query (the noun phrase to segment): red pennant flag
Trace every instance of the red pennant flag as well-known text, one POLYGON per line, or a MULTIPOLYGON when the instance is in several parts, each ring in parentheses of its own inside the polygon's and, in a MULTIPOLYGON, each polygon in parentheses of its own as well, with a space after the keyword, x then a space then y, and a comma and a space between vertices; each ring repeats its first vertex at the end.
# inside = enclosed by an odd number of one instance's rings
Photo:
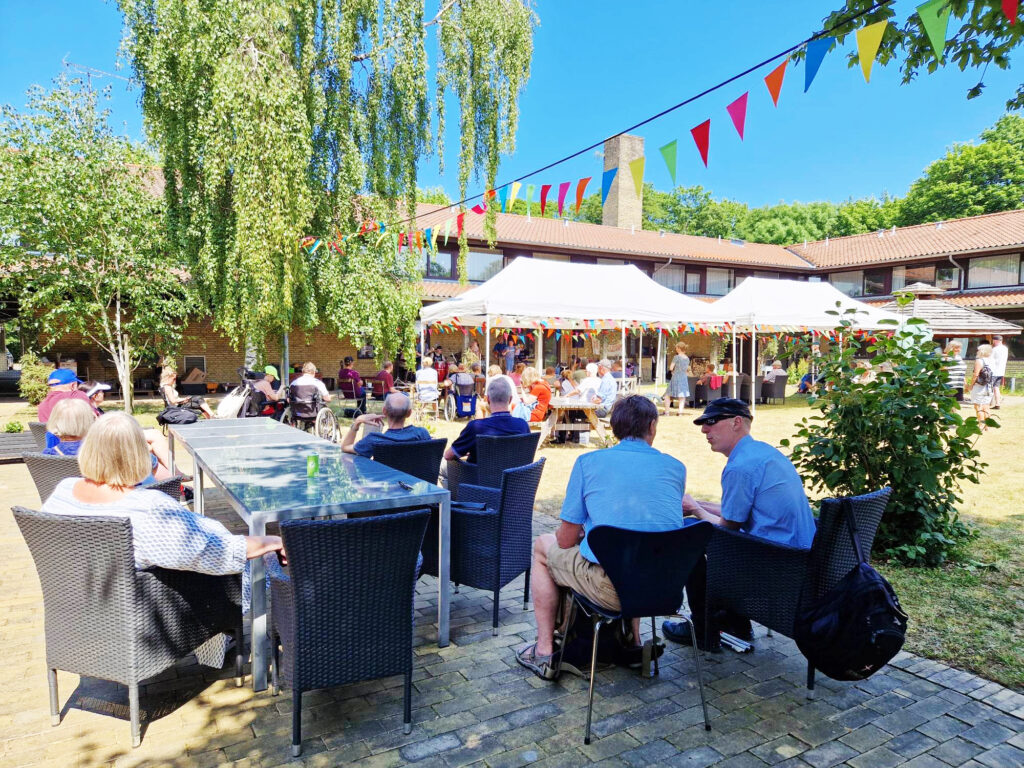
POLYGON ((541 186, 541 195, 540 199, 541 205, 541 215, 543 216, 545 211, 547 195, 551 189, 552 185, 546 184, 541 186))
POLYGON ((1011 25, 1014 25, 1017 17, 1019 5, 1019 0, 1002 0, 1002 10, 1009 20, 1011 25))
POLYGON ((585 192, 587 186, 592 177, 587 177, 580 180, 577 185, 575 207, 576 212, 578 215, 585 192))
POLYGON ((745 117, 747 109, 748 91, 727 106, 727 110, 738 133, 742 141, 744 137, 745 117))
POLYGON ((398 242, 399 248, 403 247, 405 244, 406 239, 407 235, 404 233, 400 233, 398 238, 398 242))
POLYGON ((691 134, 696 144, 706 168, 708 163, 709 137, 711 120, 709 119, 690 130, 691 134))
POLYGON ((563 212, 565 198, 571 182, 564 182, 559 185, 559 189, 557 201, 557 205, 559 216, 561 216, 563 212))
POLYGON ((763 79, 772 97, 774 105, 777 107, 777 105, 783 82, 786 66, 789 58, 785 58, 781 64, 763 79))
POLYGON ((457 215, 457 234, 460 239, 463 234, 465 211, 457 215))
POLYGON ((475 206, 471 209, 475 214, 481 215, 485 213, 487 209, 486 203, 480 203, 475 206))

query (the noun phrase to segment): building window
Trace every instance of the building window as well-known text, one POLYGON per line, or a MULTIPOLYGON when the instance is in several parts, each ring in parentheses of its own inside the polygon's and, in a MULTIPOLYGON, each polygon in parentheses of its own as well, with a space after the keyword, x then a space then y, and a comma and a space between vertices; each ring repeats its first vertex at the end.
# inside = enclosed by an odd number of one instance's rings
POLYGON ((205 373, 206 373, 206 360, 205 356, 197 355, 184 355, 182 378, 186 375, 193 369, 198 369, 205 373))
POLYGON ((450 252, 440 251, 433 253, 428 249, 425 249, 423 255, 423 273, 425 278, 430 279, 450 280, 455 278, 453 267, 453 256, 450 252))
POLYGON ((628 264, 625 260, 621 259, 603 258, 598 257, 595 262, 599 265, 618 266, 628 264))
POLYGON ((873 270, 864 272, 863 289, 863 295, 872 296, 887 295, 886 285, 887 270, 873 270))
POLYGON ((753 276, 759 278, 775 279, 779 279, 780 276, 778 272, 762 271, 754 271, 753 276))
POLYGON ((947 290, 959 289, 960 279, 960 268, 951 266, 940 266, 936 268, 935 281, 935 287, 947 290))
POLYGON ((701 290, 702 273, 700 270, 690 269, 686 269, 686 284, 685 293, 700 294, 701 290))
POLYGON ((716 268, 708 268, 706 274, 706 294, 716 296, 722 296, 727 294, 733 287, 734 273, 733 269, 716 268))
POLYGON ((653 279, 659 284, 672 290, 679 292, 683 292, 685 271, 684 267, 680 266, 669 265, 656 270, 653 279))
POLYGON ((968 288, 979 288, 1014 285, 1020 281, 1020 254, 1005 254, 1004 255, 988 256, 971 259, 968 271, 968 288))
POLYGON ((864 275, 862 270, 856 270, 847 272, 833 273, 828 276, 829 282, 840 291, 851 297, 861 296, 863 291, 863 281, 864 275))
POLYGON ((466 258, 467 280, 471 282, 483 282, 493 277, 503 268, 503 255, 497 252, 469 251, 466 258))
POLYGON ((919 282, 934 285, 936 280, 936 268, 932 265, 924 266, 897 266, 893 268, 892 277, 892 291, 894 292, 902 289, 909 285, 919 282))
POLYGON ((542 260, 555 261, 569 263, 570 261, 570 256, 565 254, 534 253, 533 257, 542 260))

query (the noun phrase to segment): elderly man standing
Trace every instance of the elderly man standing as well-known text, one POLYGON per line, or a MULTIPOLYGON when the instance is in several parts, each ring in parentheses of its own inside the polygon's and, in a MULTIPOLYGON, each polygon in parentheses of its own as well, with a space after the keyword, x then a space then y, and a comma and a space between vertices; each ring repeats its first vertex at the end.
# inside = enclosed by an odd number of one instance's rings
MULTIPOLYGON (((535 540, 531 576, 531 588, 535 603, 537 641, 516 652, 517 661, 543 679, 550 680, 557 675, 552 663, 554 650, 553 635, 561 587, 572 589, 610 610, 619 611, 620 603, 614 587, 587 543, 586 535, 594 526, 609 525, 627 529, 653 532, 675 530, 684 525, 682 510, 686 472, 684 465, 676 459, 651 447, 657 431, 658 414, 655 405, 647 398, 634 395, 619 401, 612 413, 611 427, 619 443, 608 449, 585 453, 576 460, 570 476, 561 513, 561 525, 555 534, 543 534, 535 540), (637 500, 636 488, 643 488, 643 499, 637 500)), ((634 638, 639 636, 634 622, 634 638)))
POLYGON ((512 398, 512 386, 508 377, 498 376, 487 382, 486 395, 491 415, 486 418, 472 420, 467 423, 459 436, 445 451, 444 458, 450 460, 465 458, 471 463, 476 463, 477 437, 488 435, 503 436, 529 433, 530 429, 527 421, 511 416, 510 405, 512 398))
POLYGON ((618 385, 611 372, 611 361, 606 358, 600 360, 598 364, 598 375, 600 382, 596 393, 592 401, 597 404, 596 415, 602 418, 608 415, 615 401, 618 391, 618 385))
POLYGON ((48 391, 46 396, 38 407, 38 420, 43 423, 48 422, 51 411, 58 401, 69 399, 80 399, 92 405, 87 395, 78 388, 81 382, 72 370, 63 368, 52 371, 49 375, 47 381, 48 391))
MULTIPOLYGON (((737 530, 787 546, 809 549, 813 542, 816 526, 800 477, 789 459, 776 448, 750 437, 752 417, 746 402, 731 398, 721 398, 710 402, 694 423, 699 425, 713 452, 723 453, 728 458, 721 477, 722 503, 697 501, 687 493, 683 500, 683 510, 688 514, 731 530, 737 530)), ((686 587, 687 594, 699 647, 710 652, 720 652, 719 629, 724 630, 744 640, 752 640, 752 630, 748 619, 732 616, 720 627, 715 617, 711 617, 709 646, 704 648, 705 616, 706 564, 702 562, 695 569, 686 587)), ((662 625, 666 637, 680 643, 690 644, 690 635, 684 623, 667 621, 662 625)))
POLYGON ((406 422, 412 411, 412 404, 408 396, 402 393, 387 395, 383 408, 383 415, 365 414, 354 419, 342 442, 342 452, 372 458, 374 445, 413 442, 430 440, 430 434, 423 427, 411 425, 407 426, 406 422), (376 427, 382 426, 386 422, 387 432, 371 432, 356 442, 359 427, 364 424, 370 424, 376 427))

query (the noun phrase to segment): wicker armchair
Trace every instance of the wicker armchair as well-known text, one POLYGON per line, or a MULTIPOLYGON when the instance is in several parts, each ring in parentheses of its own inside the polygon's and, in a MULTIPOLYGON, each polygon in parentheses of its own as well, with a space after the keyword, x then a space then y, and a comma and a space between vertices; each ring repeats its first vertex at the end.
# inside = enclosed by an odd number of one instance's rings
POLYGON ((379 443, 373 447, 373 459, 385 465, 432 484, 438 484, 441 463, 447 442, 446 437, 432 440, 403 443, 379 443))
POLYGON ((52 456, 39 453, 23 453, 22 457, 29 471, 37 490, 41 502, 45 502, 59 483, 64 479, 72 477, 81 477, 77 456, 52 456))
POLYGON ((458 459, 448 460, 447 466, 448 487, 454 500, 460 500, 459 487, 464 483, 496 489, 500 488, 504 470, 533 463, 540 436, 539 431, 522 435, 498 436, 482 436, 477 439, 477 463, 475 464, 458 459))
POLYGON ((46 423, 38 422, 29 422, 29 427, 32 435, 36 442, 37 450, 41 452, 46 446, 46 434, 47 432, 46 423))
MULTIPOLYGON (((815 537, 810 551, 776 544, 744 533, 717 527, 708 547, 706 606, 707 618, 724 609, 735 612, 787 637, 793 637, 795 616, 801 605, 819 597, 835 586, 858 562, 844 521, 840 498, 824 499, 815 537)), ((850 498, 864 554, 869 557, 877 529, 891 494, 890 487, 872 493, 850 498)), ((815 670, 809 664, 807 675, 808 698, 813 698, 815 670)))
POLYGON ((470 485, 461 486, 462 502, 476 503, 473 507, 456 504, 452 506, 451 551, 451 580, 457 586, 461 584, 493 592, 492 634, 497 634, 500 589, 522 574, 526 574, 524 593, 524 611, 528 604, 533 535, 532 526, 535 497, 545 462, 543 458, 532 464, 503 471, 500 490, 470 485), (481 504, 483 509, 473 508, 481 504))
POLYGON ((131 524, 127 517, 53 515, 14 506, 13 513, 34 560, 43 591, 45 618, 45 634, 52 726, 60 723, 56 669, 117 682, 128 686, 133 747, 141 744, 138 683, 164 671, 215 635, 225 632, 234 634, 237 642, 236 674, 241 682, 243 655, 241 575, 213 576, 187 571, 159 569, 136 571, 131 524))
POLYGON ((404 733, 411 731, 411 697, 415 588, 419 552, 429 514, 426 509, 359 519, 283 522, 281 529, 290 564, 286 574, 275 555, 265 556, 272 595, 271 627, 273 632, 272 693, 277 694, 280 675, 293 691, 292 756, 301 754, 301 701, 303 692, 400 674, 404 674, 404 733))

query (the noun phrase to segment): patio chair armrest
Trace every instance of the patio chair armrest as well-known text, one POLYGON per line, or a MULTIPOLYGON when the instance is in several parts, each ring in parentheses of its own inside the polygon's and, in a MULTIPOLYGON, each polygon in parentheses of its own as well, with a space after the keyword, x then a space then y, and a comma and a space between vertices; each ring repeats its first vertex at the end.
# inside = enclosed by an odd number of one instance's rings
POLYGON ((488 507, 496 510, 500 506, 501 498, 501 493, 500 489, 486 487, 470 484, 461 484, 459 487, 459 497, 456 503, 462 502, 471 503, 481 503, 488 507))
POLYGON ((276 552, 271 552, 263 555, 265 570, 267 579, 271 581, 281 582, 290 586, 290 574, 282 566, 276 552))

